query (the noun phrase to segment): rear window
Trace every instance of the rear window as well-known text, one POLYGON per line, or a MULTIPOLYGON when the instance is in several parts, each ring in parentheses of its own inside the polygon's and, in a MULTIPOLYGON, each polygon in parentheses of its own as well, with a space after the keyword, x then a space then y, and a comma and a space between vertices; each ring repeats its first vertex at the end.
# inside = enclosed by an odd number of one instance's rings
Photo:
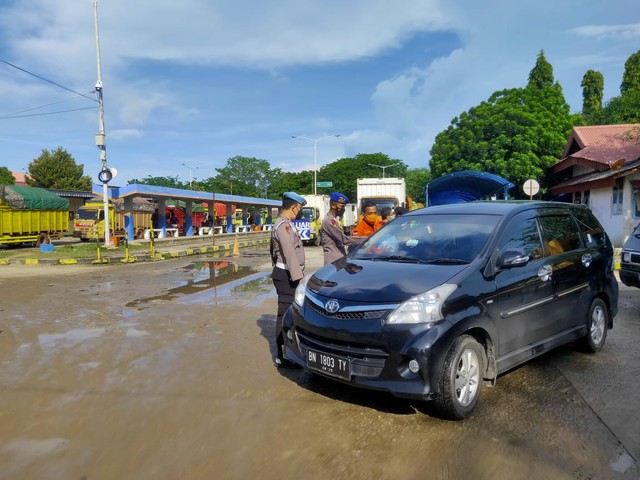
POLYGON ((593 214, 587 209, 580 209, 576 208, 571 211, 576 220, 587 247, 592 248, 602 247, 606 242, 606 235, 603 228, 593 214))
POLYGON ((582 248, 582 242, 575 223, 570 215, 566 214, 558 214, 560 215, 541 216, 539 219, 541 226, 546 255, 554 255, 575 250, 582 248))

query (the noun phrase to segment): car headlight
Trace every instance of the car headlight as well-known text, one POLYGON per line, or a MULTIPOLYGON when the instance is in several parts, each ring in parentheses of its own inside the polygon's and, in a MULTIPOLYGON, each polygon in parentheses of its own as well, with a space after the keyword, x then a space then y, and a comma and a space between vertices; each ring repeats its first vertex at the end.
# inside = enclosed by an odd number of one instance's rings
POLYGON ((306 286, 309 279, 309 275, 305 275, 303 279, 299 283, 295 290, 294 299, 295 304, 299 307, 302 307, 304 301, 306 290, 306 286))
POLYGON ((453 284, 444 284, 438 287, 413 297, 403 303, 394 310, 386 320, 386 324, 409 324, 432 323, 439 321, 443 319, 441 308, 444 302, 452 292, 456 290, 457 286, 453 284))
POLYGON ((630 253, 628 252, 623 252, 621 258, 622 261, 628 263, 630 262, 630 253))

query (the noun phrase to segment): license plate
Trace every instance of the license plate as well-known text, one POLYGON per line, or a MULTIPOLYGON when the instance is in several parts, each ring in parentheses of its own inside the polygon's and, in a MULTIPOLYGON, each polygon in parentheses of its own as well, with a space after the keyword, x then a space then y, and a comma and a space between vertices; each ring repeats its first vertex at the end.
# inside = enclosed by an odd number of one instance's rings
POLYGON ((350 363, 348 358, 321 352, 310 349, 307 349, 307 367, 310 369, 322 372, 346 380, 350 380, 350 363))

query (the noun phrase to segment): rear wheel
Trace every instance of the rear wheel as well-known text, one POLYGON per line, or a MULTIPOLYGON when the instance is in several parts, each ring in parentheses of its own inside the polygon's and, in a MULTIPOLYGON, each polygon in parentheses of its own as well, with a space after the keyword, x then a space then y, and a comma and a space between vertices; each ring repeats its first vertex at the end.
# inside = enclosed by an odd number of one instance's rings
POLYGON ((593 301, 588 311, 587 322, 587 333, 581 342, 586 350, 591 353, 595 353, 601 350, 604 345, 606 339, 607 333, 608 311, 606 305, 602 299, 596 297, 593 301))
POLYGON ((454 343, 447 355, 439 379, 439 392, 434 401, 437 412, 444 417, 457 420, 462 419, 470 415, 478 402, 482 386, 484 367, 484 351, 480 344, 472 337, 468 335, 462 335, 454 343))

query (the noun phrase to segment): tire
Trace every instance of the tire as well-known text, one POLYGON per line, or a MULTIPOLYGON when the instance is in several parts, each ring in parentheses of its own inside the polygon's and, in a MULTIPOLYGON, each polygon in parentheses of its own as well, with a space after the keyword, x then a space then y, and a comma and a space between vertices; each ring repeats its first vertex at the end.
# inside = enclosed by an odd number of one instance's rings
POLYGON ((586 321, 587 333, 582 339, 582 345, 587 352, 591 353, 595 353, 599 351, 603 348, 607 334, 608 312, 606 305, 603 300, 599 298, 595 298, 591 304, 588 313, 586 321))
POLYGON ((438 382, 439 392, 434 401, 434 405, 438 414, 445 418, 456 420, 460 420, 469 416, 474 409, 480 396, 485 368, 485 354, 481 345, 472 337, 468 335, 462 335, 456 339, 445 359, 438 382))

